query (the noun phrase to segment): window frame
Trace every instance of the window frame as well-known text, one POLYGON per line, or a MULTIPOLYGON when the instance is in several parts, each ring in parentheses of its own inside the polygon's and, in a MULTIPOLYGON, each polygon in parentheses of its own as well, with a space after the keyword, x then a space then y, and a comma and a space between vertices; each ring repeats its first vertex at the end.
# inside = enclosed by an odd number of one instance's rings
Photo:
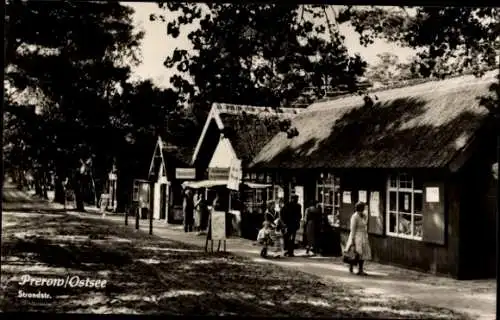
MULTIPOLYGON (((423 229, 421 236, 414 235, 415 231, 415 216, 421 217, 423 222, 423 203, 421 204, 422 211, 419 213, 415 213, 415 194, 422 194, 422 203, 423 201, 423 185, 421 189, 415 189, 415 181, 414 176, 404 173, 398 173, 394 174, 390 174, 387 179, 386 198, 386 234, 391 237, 407 239, 419 241, 423 241, 423 229), (400 192, 411 193, 411 212, 409 213, 401 212, 399 206, 399 198, 400 192), (402 214, 411 215, 410 226, 411 234, 409 235, 399 232, 399 219, 402 214), (404 175, 411 178, 411 188, 407 187, 401 187, 401 176, 404 175), (396 210, 391 210, 391 202, 390 204, 391 193, 396 194, 396 210), (390 232, 391 218, 391 214, 395 214, 396 219, 395 226, 395 232, 390 232), (396 186, 392 185, 395 176, 396 186)), ((410 180, 405 180, 405 182, 409 182, 410 180)))
POLYGON ((338 187, 336 185, 336 178, 333 174, 329 173, 324 173, 316 179, 315 193, 315 197, 321 209, 321 212, 324 213, 326 207, 331 208, 331 214, 326 216, 332 216, 331 226, 336 227, 340 227, 340 207, 338 187), (325 204, 325 199, 324 195, 325 191, 329 193, 332 192, 331 200, 331 204, 325 204), (323 193, 320 202, 320 195, 322 191, 323 193))

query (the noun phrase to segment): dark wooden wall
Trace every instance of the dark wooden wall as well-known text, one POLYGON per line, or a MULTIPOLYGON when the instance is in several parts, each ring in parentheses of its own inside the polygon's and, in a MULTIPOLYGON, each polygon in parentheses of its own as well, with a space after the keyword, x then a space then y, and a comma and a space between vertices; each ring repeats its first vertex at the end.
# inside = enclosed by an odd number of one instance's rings
POLYGON ((462 237, 460 244, 460 277, 464 279, 487 278, 495 278, 496 266, 496 228, 497 206, 498 181, 494 179, 491 170, 491 166, 495 161, 495 150, 494 139, 484 141, 462 169, 457 178, 461 183, 460 197, 462 201, 460 206, 462 223, 461 228, 462 237))
POLYGON ((444 182, 447 176, 442 173, 428 169, 406 172, 421 177, 424 181, 424 186, 440 186, 440 203, 435 205, 431 208, 424 202, 424 216, 435 218, 441 219, 445 225, 444 230, 432 230, 432 235, 421 241, 401 238, 386 235, 386 213, 387 179, 390 171, 380 170, 359 169, 355 170, 344 171, 340 174, 341 180, 341 191, 351 191, 352 198, 351 204, 341 203, 341 221, 342 241, 344 245, 349 233, 349 223, 350 217, 354 211, 354 205, 358 200, 358 190, 367 190, 367 200, 370 196, 370 191, 380 191, 380 218, 369 216, 369 235, 372 251, 373 261, 390 264, 416 270, 442 275, 457 277, 458 273, 458 243, 459 235, 458 210, 452 212, 448 211, 450 201, 455 201, 457 197, 451 194, 454 188, 450 188, 444 182), (436 213, 436 217, 430 215, 436 213))

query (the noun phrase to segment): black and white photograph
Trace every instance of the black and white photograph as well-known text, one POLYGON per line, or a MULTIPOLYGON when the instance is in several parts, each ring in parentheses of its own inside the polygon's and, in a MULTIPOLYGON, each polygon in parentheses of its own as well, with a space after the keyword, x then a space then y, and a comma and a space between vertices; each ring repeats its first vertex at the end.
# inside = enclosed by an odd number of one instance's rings
POLYGON ((240 2, 154 2, 5 0, 4 31, 3 167, 1 236, 0 311, 10 313, 84 314, 399 319, 497 319, 498 227, 498 163, 500 156, 500 6, 425 6, 334 3, 240 2))

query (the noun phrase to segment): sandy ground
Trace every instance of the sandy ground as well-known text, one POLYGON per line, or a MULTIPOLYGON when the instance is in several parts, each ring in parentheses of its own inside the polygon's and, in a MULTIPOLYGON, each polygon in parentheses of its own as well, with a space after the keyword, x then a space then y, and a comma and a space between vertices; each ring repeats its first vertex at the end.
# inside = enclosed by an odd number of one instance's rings
POLYGON ((226 254, 207 254, 199 247, 117 226, 116 222, 73 214, 38 203, 32 203, 33 209, 29 208, 29 200, 12 199, 12 195, 3 200, 11 206, 2 214, 2 274, 1 279, 2 293, 0 305, 3 311, 49 311, 54 312, 152 314, 181 315, 225 315, 331 317, 360 317, 435 319, 467 319, 471 318, 448 309, 428 306, 406 299, 391 297, 379 292, 369 292, 343 282, 243 257, 226 254))

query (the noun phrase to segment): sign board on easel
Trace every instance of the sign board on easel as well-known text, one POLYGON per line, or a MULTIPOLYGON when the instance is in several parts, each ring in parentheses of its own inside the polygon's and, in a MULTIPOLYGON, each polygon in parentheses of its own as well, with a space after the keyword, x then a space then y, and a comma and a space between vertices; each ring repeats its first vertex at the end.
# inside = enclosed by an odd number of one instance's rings
POLYGON ((225 224, 226 216, 225 212, 221 211, 213 211, 212 213, 211 226, 211 240, 225 240, 226 238, 226 226, 225 224))
POLYGON ((218 240, 218 246, 217 251, 219 251, 222 243, 223 243, 223 251, 226 252, 226 213, 223 211, 211 211, 210 216, 210 221, 209 230, 207 234, 205 246, 205 251, 208 252, 208 242, 211 241, 211 252, 213 252, 214 240, 218 240))

